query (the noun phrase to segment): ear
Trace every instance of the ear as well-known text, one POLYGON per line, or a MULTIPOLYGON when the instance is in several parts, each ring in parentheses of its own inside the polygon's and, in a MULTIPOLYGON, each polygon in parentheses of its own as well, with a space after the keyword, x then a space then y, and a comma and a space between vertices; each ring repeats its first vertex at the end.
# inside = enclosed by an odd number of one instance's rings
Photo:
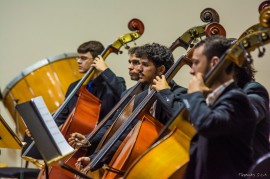
POLYGON ((165 74, 166 68, 164 65, 160 65, 162 66, 158 67, 158 74, 161 75, 165 74))
POLYGON ((216 65, 218 63, 219 59, 217 56, 213 56, 215 57, 212 57, 211 62, 210 61, 211 67, 212 67, 216 65))

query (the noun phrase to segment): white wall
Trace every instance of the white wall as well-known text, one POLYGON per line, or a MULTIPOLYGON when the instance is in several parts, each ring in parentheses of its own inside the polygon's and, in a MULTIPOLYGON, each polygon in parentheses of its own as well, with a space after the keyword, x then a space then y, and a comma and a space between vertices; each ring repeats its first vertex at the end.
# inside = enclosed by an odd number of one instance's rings
MULTIPOLYGON (((129 20, 133 18, 138 18, 142 20, 145 26, 145 32, 136 42, 139 46, 146 43, 157 42, 169 46, 181 35, 189 28, 203 24, 199 17, 202 10, 208 7, 214 8, 220 15, 220 22, 225 28, 227 32, 227 37, 237 37, 241 34, 249 27, 259 22, 259 18, 258 7, 262 0, 167 0, 139 0, 135 1, 127 0, 101 0, 97 1, 91 0, 49 0, 45 1, 37 0, 0 0, 0 87, 2 91, 6 88, 7 84, 15 78, 21 71, 46 57, 50 57, 65 53, 76 52, 77 47, 82 43, 89 40, 100 40, 105 46, 111 43, 121 35, 130 32, 127 27, 129 20)), ((126 78, 128 88, 134 83, 129 80, 127 69, 127 57, 126 52, 122 55, 118 55, 112 54, 106 59, 110 66, 117 74, 126 78)), ((269 53, 267 50, 265 57, 257 60, 254 54, 255 62, 255 66, 258 71, 257 80, 266 86, 269 91, 270 85, 267 81, 269 63, 269 53)), ((1 149, 0 162, 8 163, 9 166, 15 166, 20 165, 19 151, 15 150, 11 150, 1 149)), ((2 116, 7 120, 10 125, 14 128, 14 123, 1 102, 0 108, 2 116)), ((182 77, 183 83, 187 83, 189 75, 187 70, 182 77)), ((178 50, 174 52, 176 60, 184 51, 178 50)))

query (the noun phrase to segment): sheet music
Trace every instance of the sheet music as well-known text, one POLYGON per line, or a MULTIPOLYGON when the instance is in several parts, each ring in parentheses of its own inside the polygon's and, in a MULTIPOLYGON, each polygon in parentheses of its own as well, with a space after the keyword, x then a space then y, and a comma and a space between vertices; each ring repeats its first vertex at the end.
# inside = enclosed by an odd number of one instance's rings
POLYGON ((63 156, 64 155, 67 154, 73 151, 74 150, 68 143, 62 134, 55 122, 46 105, 42 97, 40 95, 39 97, 33 98, 31 100, 34 104, 42 117, 42 119, 47 127, 48 130, 55 141, 59 150, 63 156))

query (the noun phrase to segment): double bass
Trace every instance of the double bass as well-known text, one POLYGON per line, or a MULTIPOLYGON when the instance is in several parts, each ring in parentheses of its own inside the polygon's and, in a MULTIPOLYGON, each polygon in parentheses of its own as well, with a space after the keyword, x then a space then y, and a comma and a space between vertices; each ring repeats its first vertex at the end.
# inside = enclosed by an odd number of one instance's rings
MULTIPOLYGON (((99 111, 100 103, 98 99, 90 93, 86 91, 83 85, 85 82, 92 78, 94 74, 94 67, 91 67, 86 73, 66 99, 60 108, 54 113, 53 118, 56 119, 63 109, 75 94, 79 91, 79 97, 77 103, 77 108, 72 111, 76 111, 70 114, 68 118, 61 129, 61 131, 66 138, 67 139, 69 135, 74 132, 78 132, 84 134, 91 132, 95 128, 98 121, 99 114, 97 114, 99 111), (90 114, 89 109, 95 109, 91 112, 90 114), (78 106, 79 102, 83 105, 78 106)), ((124 35, 119 37, 116 41, 111 44, 102 52, 101 56, 105 59, 109 54, 113 52, 117 54, 121 53, 120 49, 123 45, 128 49, 127 43, 131 42, 139 38, 143 34, 144 30, 144 26, 142 22, 138 19, 132 19, 128 24, 128 28, 132 31, 136 31, 132 33, 128 33, 124 35)), ((39 178, 42 178, 46 175, 50 177, 57 178, 61 177, 62 178, 74 178, 74 175, 62 169, 56 164, 49 168, 49 170, 47 174, 45 174, 44 170, 40 172, 39 178)), ((80 155, 73 155, 66 160, 66 164, 73 166, 80 155)))
MULTIPOLYGON (((123 152, 121 145, 115 156, 112 160, 110 166, 105 168, 112 174, 105 173, 104 178, 111 178, 118 177, 123 175, 124 171, 130 164, 135 159, 145 150, 148 148, 155 139, 163 126, 155 119, 151 116, 148 112, 153 103, 155 91, 153 89, 150 94, 144 99, 127 120, 119 129, 109 140, 103 147, 93 160, 91 161, 90 165, 90 169, 94 170, 98 168, 99 162, 116 142, 129 126, 136 120, 140 119, 138 123, 134 129, 134 132, 132 136, 135 140, 135 142, 131 142, 132 140, 130 139, 124 141, 123 144, 126 142, 131 145, 125 145, 124 148, 125 152, 123 152), (140 141, 141 135, 143 139, 147 135, 147 141, 141 140, 140 141), (138 131, 140 133, 135 133, 138 131)), ((182 56, 166 74, 167 80, 170 81, 176 73, 184 64, 188 64, 189 62, 185 60, 182 56)), ((213 24, 209 23, 212 30, 213 24)), ((223 29, 220 31, 224 31, 223 29)))
MULTIPOLYGON (((124 178, 172 178, 184 178, 187 164, 189 160, 189 138, 192 137, 192 133, 188 132, 192 127, 188 119, 189 115, 187 110, 184 106, 166 125, 161 132, 155 143, 134 162, 125 173, 124 178), (186 140, 186 144, 182 142, 186 140), (170 130, 169 134, 166 132, 170 130)), ((261 23, 256 26, 258 30, 246 34, 245 36, 242 35, 237 41, 222 57, 219 63, 211 70, 207 74, 204 79, 206 85, 210 87, 216 77, 221 73, 219 72, 233 63, 241 67, 246 60, 251 60, 249 52, 270 42, 270 29, 269 18, 270 8, 267 9, 262 10, 260 14, 261 23)), ((262 52, 259 48, 259 55, 260 57, 262 52)))

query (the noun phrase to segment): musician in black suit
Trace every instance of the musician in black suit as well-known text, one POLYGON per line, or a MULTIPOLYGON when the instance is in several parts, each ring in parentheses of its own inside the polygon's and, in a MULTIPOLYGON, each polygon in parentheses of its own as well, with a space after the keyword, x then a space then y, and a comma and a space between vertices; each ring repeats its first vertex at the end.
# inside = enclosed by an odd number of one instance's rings
MULTIPOLYGON (((124 78, 116 76, 108 66, 105 62, 100 55, 104 49, 103 45, 97 41, 89 41, 80 45, 77 50, 78 54, 77 61, 78 65, 78 69, 80 73, 86 73, 90 67, 95 67, 95 72, 94 76, 91 81, 90 80, 86 86, 87 90, 99 99, 101 100, 101 107, 99 117, 100 121, 113 107, 120 99, 121 93, 126 90, 125 82, 124 78)), ((78 94, 74 95, 69 103, 55 120, 58 126, 62 125, 64 123, 68 116, 74 108, 78 99, 78 94)), ((66 96, 67 97, 78 83, 79 79, 78 81, 72 83, 69 87, 67 91, 66 96)))
POLYGON ((221 59, 222 54, 231 47, 231 41, 221 36, 212 36, 196 44, 192 58, 192 63, 191 73, 193 77, 188 86, 188 94, 182 95, 182 99, 189 112, 191 122, 197 131, 191 142, 190 149, 190 160, 187 168, 186 179, 228 179, 243 178, 243 175, 247 173, 249 168, 253 162, 252 157, 252 146, 255 128, 255 116, 250 103, 244 92, 234 84, 233 73, 233 69, 234 65, 232 64, 221 72, 214 81, 212 85, 208 87, 204 84, 203 76, 207 74, 221 59), (205 97, 208 92, 209 94, 205 97))
POLYGON ((269 101, 269 95, 266 89, 263 85, 258 82, 255 81, 255 76, 256 70, 255 70, 253 65, 253 61, 245 61, 242 68, 238 67, 236 67, 235 74, 235 80, 238 86, 243 89, 243 90, 247 95, 251 103, 256 115, 255 122, 256 120, 256 127, 255 136, 253 144, 254 150, 254 160, 256 161, 257 160, 265 154, 269 152, 270 152, 270 145, 269 140, 270 128, 270 124, 269 101))

